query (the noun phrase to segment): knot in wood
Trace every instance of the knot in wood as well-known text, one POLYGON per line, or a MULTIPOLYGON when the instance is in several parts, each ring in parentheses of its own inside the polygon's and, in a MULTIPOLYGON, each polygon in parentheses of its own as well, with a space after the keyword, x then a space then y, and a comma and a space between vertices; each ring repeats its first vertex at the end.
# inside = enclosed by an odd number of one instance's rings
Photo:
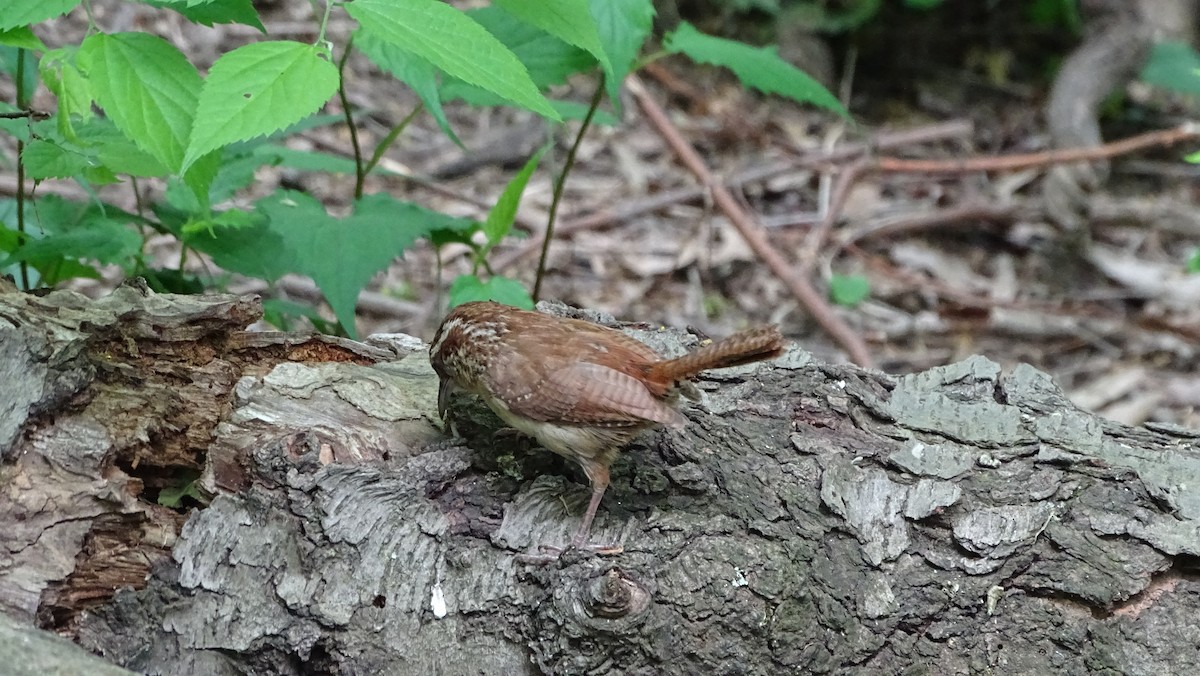
POLYGON ((649 604, 650 593, 635 581, 625 576, 620 569, 614 568, 601 575, 592 579, 586 589, 588 597, 585 602, 588 613, 593 617, 615 619, 641 613, 649 604))

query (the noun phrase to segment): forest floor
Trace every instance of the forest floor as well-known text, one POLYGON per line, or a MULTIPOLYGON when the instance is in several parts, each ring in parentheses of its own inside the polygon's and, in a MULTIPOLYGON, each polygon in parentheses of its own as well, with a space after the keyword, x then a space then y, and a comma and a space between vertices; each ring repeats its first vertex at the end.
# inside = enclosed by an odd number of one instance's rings
MULTIPOLYGON (((1053 224, 1040 200, 1045 171, 867 172, 852 186, 832 230, 817 227, 850 160, 813 162, 813 158, 861 143, 882 156, 943 160, 1040 151, 1050 146, 1042 116, 1051 62, 1071 46, 997 73, 1004 46, 942 50, 891 45, 906 57, 888 62, 885 49, 863 49, 855 66, 847 69, 848 39, 830 42, 841 69, 833 89, 847 91, 853 126, 827 112, 747 91, 729 74, 668 57, 639 76, 678 129, 769 233, 770 245, 794 266, 806 261, 812 283, 824 291, 831 276, 861 276, 870 282, 870 296, 853 307, 831 306, 866 344, 881 370, 906 374, 980 353, 1007 366, 1026 361, 1051 373, 1078 405, 1131 425, 1150 421, 1200 426, 1200 275, 1185 275, 1185 263, 1200 245, 1200 173, 1179 159, 1194 148, 1149 151, 1113 160, 1106 182, 1089 196, 1087 233, 1067 232, 1053 224), (768 167, 771 176, 741 181, 768 167), (932 141, 904 140, 927 132, 932 141)), ((839 362, 847 357, 697 186, 626 89, 617 124, 589 130, 567 184, 541 296, 608 312, 621 319, 687 326, 716 337, 758 323, 775 322, 820 359, 839 362)), ((545 226, 553 179, 579 126, 574 122, 553 130, 525 112, 449 105, 446 112, 468 152, 453 143, 422 113, 387 153, 384 168, 411 176, 370 176, 366 192, 386 192, 444 212, 481 219, 529 153, 551 134, 556 144, 528 186, 519 221, 534 236, 545 226)), ((470 269, 464 251, 445 250, 440 270, 431 247, 417 244, 374 282, 358 331, 404 331, 428 338, 444 307, 448 280, 470 269)), ((96 3, 106 29, 146 29, 168 37, 202 68, 228 49, 261 37, 247 26, 195 28, 161 10, 117 8, 129 16, 103 16, 104 4, 96 3)), ((359 139, 368 150, 418 104, 409 88, 352 56, 347 79, 349 102, 360 113, 359 139)), ((335 213, 350 202, 354 176, 261 169, 249 199, 285 185, 314 194, 335 213)), ((314 25, 308 3, 276 3, 262 14, 272 38, 312 40, 314 25)), ((1123 113, 1104 123, 1109 139, 1172 126, 1179 120, 1152 106, 1127 101, 1123 113)), ((532 285, 539 255, 527 240, 514 238, 494 251, 495 270, 532 285)), ((344 124, 309 130, 292 139, 294 147, 352 157, 351 139, 344 124)), ((586 104, 596 84, 592 78, 577 77, 551 95, 586 104)), ((275 291, 234 279, 229 289, 306 297, 303 280, 288 280, 275 291)), ((353 24, 334 18, 327 36, 342 46, 353 24)), ((178 257, 177 244, 167 239, 150 243, 156 256, 178 257)), ((55 27, 68 35, 83 25, 70 16, 55 27)), ((130 196, 118 186, 103 194, 118 204, 130 196)), ((92 294, 115 281, 79 284, 92 294)))

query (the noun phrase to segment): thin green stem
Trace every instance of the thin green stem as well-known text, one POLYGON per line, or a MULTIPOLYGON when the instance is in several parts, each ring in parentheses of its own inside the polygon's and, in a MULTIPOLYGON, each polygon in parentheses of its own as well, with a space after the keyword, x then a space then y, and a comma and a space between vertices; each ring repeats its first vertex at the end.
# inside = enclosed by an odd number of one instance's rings
MULTIPOLYGON (((18 139, 17 146, 17 175, 16 212, 17 228, 19 235, 19 240, 22 244, 26 244, 25 235, 26 231, 25 222, 25 168, 23 156, 24 142, 18 139)), ((26 96, 24 75, 26 50, 20 47, 17 51, 17 60, 15 77, 16 95, 16 102, 19 109, 26 110, 29 103, 26 96)), ((22 286, 25 291, 30 291, 28 262, 22 258, 19 265, 22 286)))
POLYGON ((557 214, 564 188, 566 179, 574 165, 578 149, 599 105, 603 95, 605 83, 605 75, 601 73, 588 109, 573 143, 569 150, 563 167, 555 183, 550 207, 545 235, 543 239, 532 296, 534 302, 538 302, 544 277, 550 242, 552 241, 557 214))
MULTIPOLYGON (((324 3, 325 8, 322 17, 317 38, 315 44, 320 44, 324 41, 327 27, 333 4, 332 0, 326 0, 324 3)), ((317 10, 316 0, 313 0, 314 10, 317 10)))
POLYGON ((339 96, 349 130, 355 161, 355 171, 356 177, 354 197, 359 200, 363 194, 366 173, 360 144, 345 86, 345 66, 352 49, 353 40, 352 36, 348 41, 338 65, 339 76, 338 91, 339 96))
POLYGON ((376 147, 370 160, 365 167, 365 173, 369 174, 378 164, 387 150, 394 142, 398 137, 423 109, 424 103, 419 103, 413 110, 384 137, 376 147))
POLYGON ((660 49, 659 51, 644 55, 637 59, 633 65, 632 71, 636 71, 654 62, 670 55, 670 53, 660 49))

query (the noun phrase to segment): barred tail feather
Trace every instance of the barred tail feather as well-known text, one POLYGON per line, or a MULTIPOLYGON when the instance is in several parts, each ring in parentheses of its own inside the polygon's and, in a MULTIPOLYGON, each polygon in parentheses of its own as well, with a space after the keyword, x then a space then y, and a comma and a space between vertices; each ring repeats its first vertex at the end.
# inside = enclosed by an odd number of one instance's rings
POLYGON ((678 358, 656 363, 651 368, 652 378, 669 382, 690 378, 705 370, 731 367, 778 357, 784 352, 784 338, 776 326, 768 326, 742 332, 700 348, 678 358))

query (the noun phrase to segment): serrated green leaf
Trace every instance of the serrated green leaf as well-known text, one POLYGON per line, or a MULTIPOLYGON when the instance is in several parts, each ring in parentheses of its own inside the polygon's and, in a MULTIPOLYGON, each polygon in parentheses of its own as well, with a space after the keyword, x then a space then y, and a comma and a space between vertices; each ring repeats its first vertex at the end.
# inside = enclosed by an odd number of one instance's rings
POLYGON ((200 76, 181 52, 165 40, 146 33, 121 33, 112 35, 94 34, 85 39, 80 48, 78 63, 91 82, 96 99, 116 126, 136 144, 172 171, 181 172, 201 86, 200 76))
POLYGON ((207 210, 213 202, 210 193, 210 189, 221 167, 222 149, 218 149, 204 155, 187 167, 182 177, 183 182, 192 192, 203 209, 207 210))
POLYGON ((517 281, 503 276, 493 276, 485 282, 472 275, 461 275, 452 282, 448 294, 449 307, 455 307, 467 302, 489 300, 516 307, 530 310, 535 307, 529 292, 517 281))
POLYGON ((173 10, 195 23, 210 27, 216 24, 241 24, 251 26, 265 34, 266 30, 251 0, 210 0, 203 3, 185 3, 162 0, 140 0, 145 4, 156 7, 165 7, 173 10))
POLYGON ((413 89, 442 130, 455 144, 462 146, 461 142, 454 133, 444 112, 438 90, 437 71, 429 61, 409 51, 384 41, 369 31, 359 30, 355 32, 354 45, 378 67, 390 73, 413 89))
POLYGON ((384 41, 417 54, 449 75, 492 92, 505 99, 556 121, 558 117, 534 84, 522 63, 490 33, 462 12, 438 0, 408 0, 398 3, 391 0, 357 0, 344 6, 347 12, 361 24, 364 31, 371 32, 384 41))
POLYGON ((684 21, 677 29, 666 37, 664 47, 668 52, 685 54, 694 61, 728 68, 745 84, 768 94, 776 93, 799 102, 812 103, 837 113, 848 120, 849 114, 835 97, 811 77, 780 58, 774 47, 757 48, 737 42, 703 34, 684 21))
POLYGON ((116 173, 139 177, 161 177, 169 173, 168 169, 153 156, 141 149, 115 127, 110 120, 98 117, 93 118, 78 125, 78 138, 82 139, 95 153, 100 163, 116 173))
POLYGON ((1151 84, 1194 96, 1200 96, 1200 54, 1188 44, 1177 42, 1165 42, 1154 45, 1146 65, 1141 74, 1141 79, 1151 84))
POLYGON ((142 243, 141 237, 122 222, 98 216, 89 219, 82 227, 69 228, 41 239, 30 240, 9 254, 6 260, 0 261, 0 268, 21 261, 28 261, 37 265, 41 269, 46 269, 49 263, 58 259, 81 261, 95 260, 103 264, 128 264, 131 257, 140 251, 142 243))
POLYGON ((483 224, 477 221, 473 221, 462 219, 447 228, 433 229, 429 234, 429 239, 435 248, 439 248, 447 244, 454 243, 463 244, 474 247, 473 236, 476 232, 482 231, 483 224))
POLYGON ((655 10, 651 0, 590 0, 590 10, 596 22, 601 42, 613 67, 613 73, 606 84, 610 100, 615 107, 620 105, 619 88, 631 69, 652 29, 655 10))
POLYGON ((299 121, 320 109, 337 90, 338 72, 319 47, 288 41, 271 41, 246 45, 223 55, 214 63, 202 88, 196 110, 196 120, 184 159, 184 166, 219 147, 269 134, 299 121))
POLYGON ((521 20, 535 26, 567 43, 590 53, 601 66, 607 76, 613 79, 614 71, 601 40, 595 20, 591 14, 587 0, 495 0, 494 4, 521 20))
POLYGON ((70 149, 46 140, 37 139, 30 142, 23 150, 22 157, 28 177, 39 180, 49 178, 70 178, 78 175, 92 164, 87 155, 75 149, 70 149))
POLYGON ((537 151, 507 185, 495 204, 490 210, 483 227, 483 232, 487 238, 487 242, 481 255, 486 256, 489 250, 503 239, 510 231, 523 193, 530 177, 548 148, 548 145, 537 151))
POLYGON ((238 227, 221 227, 220 219, 234 219, 238 217, 227 215, 220 215, 208 222, 189 222, 181 227, 181 237, 185 244, 210 256, 215 264, 225 270, 272 281, 289 272, 295 271, 296 265, 295 260, 285 248, 283 238, 270 228, 266 218, 257 213, 247 215, 246 222, 238 227))
POLYGON ((307 195, 295 192, 281 192, 259 202, 257 209, 269 219, 271 228, 284 242, 283 252, 275 251, 275 255, 294 261, 293 271, 308 275, 316 282, 343 327, 351 336, 355 335, 354 317, 358 294, 374 275, 385 268, 417 239, 437 229, 449 229, 462 220, 381 194, 367 196, 356 203, 354 213, 346 219, 336 219, 328 215, 318 201, 307 195))
MULTIPOLYGON (((100 165, 90 165, 83 168, 80 174, 80 178, 81 182, 95 186, 100 186, 118 183, 121 181, 112 170, 107 167, 100 165)), ((90 187, 85 185, 85 189, 90 187)))
POLYGON ((866 277, 855 275, 847 276, 841 275, 833 275, 829 281, 830 296, 835 303, 846 307, 854 307, 867 298, 870 292, 870 284, 866 277))
POLYGON ((539 28, 523 21, 499 7, 491 6, 468 11, 467 15, 482 26, 514 54, 526 68, 530 78, 539 89, 544 89, 552 85, 562 83, 571 75, 595 68, 596 59, 587 52, 569 44, 539 28))
POLYGON ((45 52, 47 49, 46 45, 36 36, 28 26, 18 26, 0 31, 0 45, 4 45, 12 47, 41 52, 45 52))
POLYGON ((3 7, 0 11, 0 30, 6 30, 20 26, 24 26, 33 24, 62 15, 70 11, 79 4, 81 0, 5 0, 3 7))

